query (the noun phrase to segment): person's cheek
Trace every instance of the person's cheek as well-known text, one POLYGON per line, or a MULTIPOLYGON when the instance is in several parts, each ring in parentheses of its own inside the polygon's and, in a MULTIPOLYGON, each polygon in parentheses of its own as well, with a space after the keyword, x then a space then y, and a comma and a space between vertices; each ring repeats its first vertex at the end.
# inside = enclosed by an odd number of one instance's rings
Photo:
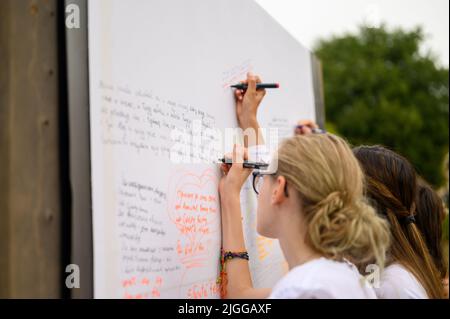
POLYGON ((261 185, 260 193, 258 197, 257 216, 257 231, 261 236, 268 237, 272 236, 270 228, 271 228, 270 199, 270 188, 268 184, 267 179, 265 179, 262 186, 261 185))
POLYGON ((256 223, 257 225, 256 229, 258 234, 262 236, 265 236, 266 223, 267 225, 265 210, 266 212, 266 206, 264 201, 260 194, 258 198, 257 213, 257 218, 256 223))

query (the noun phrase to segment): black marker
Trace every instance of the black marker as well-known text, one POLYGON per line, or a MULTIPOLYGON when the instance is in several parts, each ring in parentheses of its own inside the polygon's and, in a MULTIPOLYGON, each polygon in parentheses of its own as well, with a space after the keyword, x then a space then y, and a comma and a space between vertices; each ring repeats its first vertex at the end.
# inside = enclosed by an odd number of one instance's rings
MULTIPOLYGON (((268 163, 258 162, 252 162, 245 160, 244 160, 243 164, 242 162, 244 168, 259 169, 263 169, 268 167, 269 165, 268 163)), ((231 165, 233 164, 232 159, 228 158, 223 158, 218 160, 221 162, 225 164, 231 165)))
MULTIPOLYGON (((277 83, 257 83, 256 88, 257 89, 275 89, 280 87, 281 86, 277 83)), ((239 83, 241 84, 232 85, 231 88, 233 88, 242 90, 246 90, 248 87, 248 85, 247 84, 239 83)))

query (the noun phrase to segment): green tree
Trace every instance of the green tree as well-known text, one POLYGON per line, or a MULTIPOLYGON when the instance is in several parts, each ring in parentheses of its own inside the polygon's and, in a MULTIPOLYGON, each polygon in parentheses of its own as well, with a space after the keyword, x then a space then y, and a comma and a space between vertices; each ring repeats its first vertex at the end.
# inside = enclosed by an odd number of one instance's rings
POLYGON ((449 105, 448 78, 448 68, 440 67, 432 53, 421 53, 420 47, 424 39, 422 28, 406 31, 400 29, 388 30, 384 25, 380 28, 370 28, 362 26, 356 34, 349 34, 319 41, 314 53, 322 60, 323 68, 326 114, 328 123, 340 134, 345 137, 354 145, 369 144, 380 144, 388 147, 408 158, 415 166, 418 172, 435 186, 440 186, 444 180, 441 169, 445 155, 448 151, 449 133, 448 121, 449 105))

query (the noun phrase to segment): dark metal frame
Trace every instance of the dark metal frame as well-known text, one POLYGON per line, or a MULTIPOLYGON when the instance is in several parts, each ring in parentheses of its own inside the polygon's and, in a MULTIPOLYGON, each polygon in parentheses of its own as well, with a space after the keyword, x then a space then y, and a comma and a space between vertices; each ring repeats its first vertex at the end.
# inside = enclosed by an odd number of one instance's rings
POLYGON ((71 200, 71 263, 79 266, 80 272, 80 288, 71 290, 71 298, 93 298, 93 242, 91 186, 90 126, 89 99, 89 77, 88 44, 87 0, 66 0, 64 5, 75 4, 80 8, 80 15, 81 21, 79 29, 66 29, 66 46, 69 120, 69 149, 71 200))
POLYGON ((312 71, 314 94, 315 100, 316 120, 317 124, 323 129, 325 129, 325 106, 323 85, 322 66, 320 61, 312 52, 311 55, 312 71))

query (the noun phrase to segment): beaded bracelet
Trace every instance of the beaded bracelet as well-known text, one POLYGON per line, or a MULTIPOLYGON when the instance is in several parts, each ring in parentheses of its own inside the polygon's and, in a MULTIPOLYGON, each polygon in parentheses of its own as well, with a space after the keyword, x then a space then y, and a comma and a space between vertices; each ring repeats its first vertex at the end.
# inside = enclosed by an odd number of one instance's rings
POLYGON ((222 247, 221 251, 220 260, 220 271, 219 276, 217 280, 217 283, 221 285, 220 290, 221 297, 222 299, 226 297, 226 289, 228 281, 227 278, 227 274, 225 264, 226 266, 226 261, 236 258, 247 260, 249 260, 249 257, 248 252, 244 251, 245 252, 235 252, 227 251, 225 252, 222 247))

